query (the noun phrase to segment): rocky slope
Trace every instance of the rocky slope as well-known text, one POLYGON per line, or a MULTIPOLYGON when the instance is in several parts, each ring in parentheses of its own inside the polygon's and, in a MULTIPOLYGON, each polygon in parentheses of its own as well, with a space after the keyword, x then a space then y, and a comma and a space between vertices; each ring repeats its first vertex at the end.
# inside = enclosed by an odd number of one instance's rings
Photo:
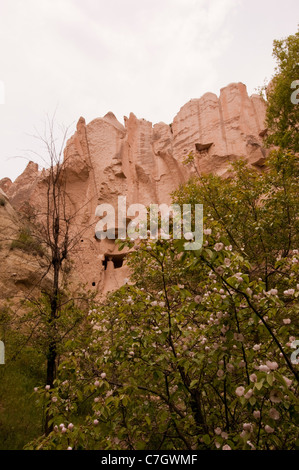
MULTIPOLYGON (((222 175, 226 173, 230 162, 243 157, 250 165, 262 167, 265 161, 266 151, 263 147, 263 137, 265 133, 265 103, 259 95, 248 96, 246 86, 241 83, 233 83, 220 90, 220 97, 208 92, 198 99, 192 99, 182 107, 170 125, 161 122, 156 124, 138 118, 133 114, 124 118, 123 126, 111 112, 86 124, 82 116, 77 123, 77 130, 67 143, 64 154, 66 171, 66 186, 72 208, 77 214, 76 225, 84 228, 81 239, 74 253, 75 271, 78 282, 86 282, 89 287, 103 293, 121 286, 128 275, 128 269, 113 240, 98 241, 95 237, 95 225, 98 220, 95 216, 95 210, 98 204, 109 203, 117 208, 117 198, 121 195, 127 197, 127 204, 140 203, 147 205, 151 203, 170 203, 170 193, 192 175, 193 169, 183 165, 183 161, 190 152, 194 154, 198 172, 203 173, 213 172, 222 175)), ((24 172, 13 183, 6 178, 0 182, 0 186, 4 191, 15 209, 20 210, 28 204, 36 208, 42 207, 47 171, 40 171, 35 163, 30 162, 24 172)))
POLYGON ((26 250, 26 244, 18 243, 19 238, 21 233, 24 233, 25 227, 24 222, 21 217, 11 205, 5 193, 0 188, 0 290, 0 307, 4 307, 12 302, 19 312, 22 312, 22 307, 20 301, 34 297, 40 290, 40 289, 49 285, 49 277, 45 275, 45 262, 33 246, 26 250))

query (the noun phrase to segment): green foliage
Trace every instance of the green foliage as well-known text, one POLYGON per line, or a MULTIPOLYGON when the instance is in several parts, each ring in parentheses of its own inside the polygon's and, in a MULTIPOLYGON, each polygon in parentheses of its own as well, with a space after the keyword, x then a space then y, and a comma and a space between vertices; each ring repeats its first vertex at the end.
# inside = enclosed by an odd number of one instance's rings
POLYGON ((12 250, 17 249, 19 249, 28 253, 34 254, 38 254, 40 257, 44 256, 44 250, 41 244, 37 239, 32 236, 31 230, 27 227, 21 229, 18 235, 17 239, 12 241, 10 249, 12 250))
POLYGON ((184 160, 183 163, 185 165, 187 165, 191 163, 193 164, 194 162, 194 157, 195 159, 193 152, 190 152, 184 160))
POLYGON ((199 180, 192 180, 173 194, 176 202, 183 205, 188 200, 191 204, 202 203, 206 214, 220 225, 234 249, 245 253, 247 258, 255 267, 253 274, 264 281, 267 289, 275 285, 277 273, 275 265, 278 256, 287 256, 292 248, 298 247, 299 239, 299 222, 297 216, 299 208, 298 193, 298 181, 299 173, 298 160, 291 152, 273 151, 267 162, 268 170, 261 174, 247 167, 245 162, 239 161, 232 165, 231 177, 224 179, 216 175, 200 176, 199 180))
POLYGON ((299 106, 291 101, 291 96, 295 90, 290 86, 296 81, 295 87, 298 91, 299 75, 299 31, 293 35, 291 35, 285 39, 274 41, 273 55, 277 62, 276 73, 271 84, 270 89, 267 96, 268 104, 266 120, 269 131, 268 143, 281 147, 283 149, 289 149, 296 153, 299 152, 299 106))
POLYGON ((50 303, 49 296, 45 293, 33 301, 24 302, 22 306, 23 315, 16 315, 13 307, 8 306, 0 310, 0 339, 4 341, 5 347, 5 365, 0 365, 0 449, 22 449, 28 442, 43 434, 47 406, 46 399, 38 400, 33 388, 40 387, 44 388, 46 384, 46 370, 47 356, 51 342, 55 340, 57 347, 57 361, 72 350, 74 338, 79 337, 85 342, 90 335, 91 326, 86 323, 85 310, 92 298, 88 293, 81 294, 78 290, 76 299, 72 299, 69 293, 65 291, 58 297, 58 314, 55 325, 49 321, 50 303))
POLYGON ((141 240, 127 260, 133 272, 130 283, 111 295, 100 307, 89 309, 88 316, 92 331, 89 337, 73 337, 53 389, 37 391, 41 401, 46 400, 51 410, 54 428, 52 433, 35 441, 27 448, 44 449, 190 449, 295 449, 298 445, 297 436, 298 406, 298 369, 291 361, 292 343, 295 339, 298 310, 299 284, 298 221, 297 217, 298 169, 293 154, 277 152, 270 157, 268 171, 259 175, 238 162, 234 167, 232 178, 224 180, 214 176, 206 176, 183 187, 175 194, 174 201, 180 203, 204 203, 204 244, 199 251, 184 251, 184 240, 141 240))
POLYGON ((5 342, 5 365, 0 365, 0 450, 21 450, 28 441, 38 437, 42 431, 42 423, 43 409, 42 405, 38 405, 32 398, 33 388, 43 383, 44 367, 44 357, 32 347, 26 344, 26 338, 19 333, 14 332, 7 327, 8 317, 7 312, 1 312, 0 321, 0 338, 5 342))

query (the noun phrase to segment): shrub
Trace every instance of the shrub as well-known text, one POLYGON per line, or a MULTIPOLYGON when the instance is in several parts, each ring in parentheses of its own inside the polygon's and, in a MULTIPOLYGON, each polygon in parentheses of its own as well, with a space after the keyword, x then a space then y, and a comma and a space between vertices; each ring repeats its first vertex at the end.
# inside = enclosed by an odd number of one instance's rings
POLYGON ((34 254, 38 254, 39 256, 43 256, 44 252, 43 248, 39 242, 35 239, 33 237, 29 228, 24 228, 20 230, 20 231, 17 239, 12 241, 10 249, 12 250, 15 249, 19 249, 26 252, 34 254))
POLYGON ((1 383, 0 398, 2 405, 0 409, 0 419, 1 423, 0 436, 0 440, 1 450, 21 450, 28 441, 38 436, 42 431, 42 405, 37 404, 32 395, 34 387, 43 383, 42 381, 44 372, 44 358, 36 351, 31 347, 26 346, 13 361, 9 358, 13 354, 12 347, 14 343, 10 333, 5 342, 8 362, 0 367, 0 379, 1 383))
MULTIPOLYGON (((39 390, 40 399, 47 401, 54 424, 53 432, 30 444, 27 448, 111 450, 136 449, 140 450, 171 449, 189 450, 220 449, 295 450, 298 446, 298 374, 292 355, 296 332, 297 307, 299 295, 298 208, 298 177, 293 154, 277 152, 270 157, 268 171, 260 175, 238 162, 234 167, 234 177, 225 180, 212 176, 203 177, 186 185, 176 193, 174 202, 181 204, 203 202, 205 206, 204 241, 201 250, 184 250, 184 240, 142 240, 128 258, 128 265, 131 269, 130 283, 112 294, 98 307, 87 312, 92 331, 87 338, 75 337, 59 368, 58 378, 52 391, 39 390), (63 416, 63 423, 73 423, 62 432, 58 429, 63 416)), ((126 245, 133 249, 133 242, 128 240, 126 245)))

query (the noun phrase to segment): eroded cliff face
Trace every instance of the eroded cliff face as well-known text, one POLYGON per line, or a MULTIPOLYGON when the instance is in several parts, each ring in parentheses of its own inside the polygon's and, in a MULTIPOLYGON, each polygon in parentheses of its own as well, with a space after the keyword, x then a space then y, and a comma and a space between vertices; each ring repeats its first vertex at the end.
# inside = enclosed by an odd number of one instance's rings
MULTIPOLYGON (((82 228, 82 236, 73 253, 76 282, 85 282, 89 288, 103 293, 121 286, 130 273, 113 240, 104 240, 100 241, 95 238, 95 228, 98 218, 94 216, 97 205, 104 203, 112 204, 116 209, 117 218, 117 196, 127 196, 127 206, 133 203, 148 205, 152 203, 170 203, 172 191, 188 180, 195 170, 183 164, 184 160, 191 151, 194 155, 198 172, 225 175, 231 162, 243 157, 250 165, 263 167, 266 152, 263 146, 263 136, 265 132, 265 103, 259 95, 248 96, 246 86, 241 83, 233 83, 222 89, 219 97, 211 93, 207 93, 198 99, 192 99, 181 108, 171 125, 163 123, 153 124, 132 114, 121 124, 111 112, 86 124, 82 116, 77 123, 77 130, 67 143, 64 155, 66 189, 72 209, 76 214, 76 226, 82 228)), ((0 182, 0 186, 6 193, 13 207, 19 210, 28 203, 37 209, 44 206, 44 191, 48 176, 47 170, 38 171, 37 165, 30 162, 23 174, 13 183, 6 179, 0 182)))
POLYGON ((20 315, 23 311, 22 300, 33 298, 39 293, 42 288, 46 288, 50 286, 50 277, 45 275, 46 267, 46 262, 34 249, 26 251, 13 245, 14 241, 18 240, 20 234, 24 227, 22 216, 13 208, 4 192, 0 189, 0 267, 0 308, 4 308, 12 303, 16 308, 15 313, 20 315))

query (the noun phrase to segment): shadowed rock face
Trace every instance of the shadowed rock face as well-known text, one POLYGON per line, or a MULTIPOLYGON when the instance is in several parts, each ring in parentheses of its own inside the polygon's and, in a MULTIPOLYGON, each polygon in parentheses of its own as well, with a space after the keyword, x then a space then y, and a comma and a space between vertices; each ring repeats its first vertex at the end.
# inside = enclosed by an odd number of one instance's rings
MULTIPOLYGON (((98 204, 110 203, 117 209, 117 198, 121 195, 127 197, 127 205, 138 203, 146 205, 153 203, 170 203, 170 193, 193 174, 195 168, 190 168, 182 163, 190 152, 194 153, 198 172, 225 175, 230 162, 243 157, 250 165, 263 166, 266 154, 262 137, 265 132, 265 103, 259 95, 248 96, 246 86, 241 83, 233 83, 222 89, 219 97, 209 92, 198 99, 192 99, 181 108, 171 125, 163 123, 153 124, 143 119, 139 119, 131 113, 129 118, 125 117, 123 126, 111 112, 102 118, 95 119, 86 125, 84 118, 80 118, 77 124, 77 130, 67 143, 64 154, 66 187, 72 209, 78 212, 76 225, 86 228, 74 255, 77 281, 86 281, 89 287, 103 293, 121 286, 129 273, 124 259, 120 263, 116 256, 118 252, 113 240, 96 240, 94 235, 96 222, 95 211, 98 204)), ((14 208, 20 209, 26 201, 38 209, 43 205, 43 192, 47 175, 47 170, 38 171, 37 165, 30 162, 22 175, 13 183, 7 180, 0 182, 0 186, 7 194, 14 208)))
POLYGON ((25 298, 29 299, 35 296, 39 293, 41 288, 47 288, 50 284, 50 280, 49 276, 45 275, 45 263, 42 257, 32 250, 25 251, 17 248, 12 249, 12 241, 18 239, 20 231, 23 227, 23 221, 21 216, 11 205, 6 195, 0 188, 0 197, 3 202, 0 205, 0 298, 0 309, 5 307, 7 301, 12 300, 15 306, 19 306, 15 310, 15 315, 21 315, 24 311, 24 307, 18 303, 25 298))

